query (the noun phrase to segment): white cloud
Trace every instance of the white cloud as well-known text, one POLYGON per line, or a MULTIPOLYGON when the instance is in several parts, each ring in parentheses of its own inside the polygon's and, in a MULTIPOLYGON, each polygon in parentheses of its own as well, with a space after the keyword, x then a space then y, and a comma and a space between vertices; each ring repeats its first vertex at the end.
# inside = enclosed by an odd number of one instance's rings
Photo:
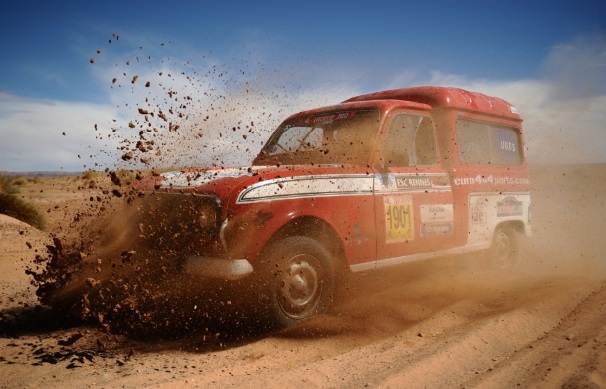
POLYGON ((606 91, 606 34, 592 34, 590 35, 582 35, 564 44, 553 47, 549 52, 542 65, 541 70, 545 78, 555 83, 558 87, 557 93, 554 97, 555 99, 582 98, 605 95, 606 91))
POLYGON ((112 140, 94 138, 102 135, 101 131, 95 132, 94 123, 101 125, 109 123, 114 113, 111 107, 91 104, 36 100, 1 93, 0 101, 0 170, 15 171, 85 171, 85 164, 91 167, 90 155, 94 155, 93 161, 107 161, 107 157, 99 154, 101 144, 110 144, 112 140))

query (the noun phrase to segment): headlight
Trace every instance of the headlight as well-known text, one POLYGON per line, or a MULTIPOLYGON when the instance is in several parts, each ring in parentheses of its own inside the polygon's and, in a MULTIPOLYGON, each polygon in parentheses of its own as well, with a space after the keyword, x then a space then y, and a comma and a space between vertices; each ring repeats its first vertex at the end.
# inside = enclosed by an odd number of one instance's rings
POLYGON ((203 204, 200 209, 199 218, 198 217, 201 228, 208 229, 216 227, 218 215, 217 214, 217 208, 210 204, 203 204))

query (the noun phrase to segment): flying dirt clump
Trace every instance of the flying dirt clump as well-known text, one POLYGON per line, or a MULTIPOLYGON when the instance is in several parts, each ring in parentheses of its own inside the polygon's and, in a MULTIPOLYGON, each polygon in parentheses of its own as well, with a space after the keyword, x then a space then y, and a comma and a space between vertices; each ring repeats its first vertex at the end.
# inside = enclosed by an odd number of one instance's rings
MULTIPOLYGON (((131 188, 133 181, 149 175, 162 166, 191 166, 190 154, 216 159, 209 165, 218 166, 225 165, 218 151, 227 142, 252 142, 267 134, 255 132, 266 113, 252 118, 241 117, 239 104, 255 100, 254 95, 232 101, 224 92, 231 88, 246 97, 253 84, 240 78, 244 72, 233 70, 239 76, 229 79, 230 69, 220 69, 215 63, 204 75, 193 70, 189 73, 167 69, 170 55, 163 55, 162 68, 150 73, 145 67, 151 64, 151 56, 142 54, 116 65, 119 73, 111 78, 110 89, 127 92, 121 109, 131 114, 127 121, 115 120, 107 137, 120 140, 116 156, 122 165, 133 169, 130 178, 126 179, 115 170, 106 170, 113 187, 99 187, 103 194, 98 202, 91 196, 89 212, 81 212, 74 216, 72 240, 67 241, 56 238, 46 257, 39 256, 37 260, 42 270, 31 270, 41 301, 71 315, 98 323, 109 331, 141 335, 165 330, 172 334, 178 328, 191 328, 197 317, 210 317, 211 308, 204 308, 203 301, 213 308, 236 300, 217 296, 211 285, 199 285, 192 277, 177 275, 184 254, 196 254, 202 245, 196 240, 202 235, 195 224, 199 215, 196 207, 186 201, 175 204, 161 204, 152 193, 139 193, 131 188), (192 299, 185 296, 206 291, 196 304, 188 304, 192 299), (233 128, 234 136, 224 136, 224 128, 233 128), (183 242, 191 242, 183 247, 176 246, 176 236, 183 242), (140 77, 150 79, 144 83, 137 82, 140 77), (109 206, 109 202, 120 202, 119 206, 109 206)), ((95 124, 99 139, 105 136, 101 127, 95 124)), ((108 43, 120 41, 118 35, 114 34, 108 43)), ((98 60, 102 50, 97 50, 98 60)), ((215 316, 222 317, 223 311, 215 316)))
POLYGON ((100 154, 115 155, 121 162, 120 167, 130 169, 160 169, 175 168, 182 169, 203 166, 222 166, 226 164, 225 160, 243 160, 226 163, 240 165, 250 162, 280 118, 268 112, 265 101, 272 105, 283 97, 273 90, 286 89, 282 86, 272 87, 276 82, 275 74, 267 71, 262 63, 250 53, 251 58, 234 59, 228 63, 216 63, 211 52, 196 51, 193 55, 196 60, 183 60, 183 50, 175 51, 175 43, 155 45, 140 45, 134 55, 131 47, 124 51, 122 43, 114 36, 109 41, 112 46, 103 51, 103 55, 116 55, 115 51, 122 52, 115 64, 116 74, 110 78, 109 87, 114 99, 121 102, 117 105, 121 118, 114 119, 109 129, 98 128, 98 139, 112 139, 120 142, 116 150, 102 150, 100 154), (236 128, 235 134, 226 136, 226 128, 236 128), (272 91, 267 97, 261 93, 271 87, 272 91), (246 124, 255 122, 255 126, 246 124), (145 78, 144 83, 138 81, 145 78))
MULTIPOLYGON (((40 301, 67 315, 89 322, 95 322, 108 332, 127 334, 132 337, 176 337, 199 328, 199 323, 210 320, 222 320, 231 314, 223 309, 238 298, 221 292, 222 286, 212 283, 203 283, 197 278, 182 271, 180 259, 185 257, 184 252, 197 254, 201 232, 196 224, 197 209, 192 201, 175 201, 170 195, 168 200, 172 204, 165 204, 156 195, 133 192, 126 192, 122 204, 107 216, 99 219, 86 233, 87 241, 78 247, 65 247, 57 237, 47 248, 47 257, 38 256, 36 262, 42 270, 27 272, 33 277, 40 301), (180 245, 171 238, 178 235, 191 245, 180 245)), ((121 179, 114 175, 113 181, 122 183, 121 179)))

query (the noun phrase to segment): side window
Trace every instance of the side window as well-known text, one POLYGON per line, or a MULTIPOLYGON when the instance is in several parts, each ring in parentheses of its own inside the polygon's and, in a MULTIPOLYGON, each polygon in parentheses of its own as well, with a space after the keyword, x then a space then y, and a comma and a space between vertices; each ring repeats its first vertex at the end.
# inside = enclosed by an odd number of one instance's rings
POLYGON ((457 120, 456 126, 458 151, 461 161, 466 164, 490 164, 491 159, 490 152, 489 126, 485 123, 476 122, 465 120, 457 120))
POLYGON ((430 165, 437 164, 438 161, 435 142, 433 122, 430 118, 421 115, 407 114, 397 114, 391 119, 382 154, 382 163, 384 167, 430 165))
POLYGON ((478 122, 462 119, 456 121, 457 141, 459 157, 463 163, 468 164, 520 165, 522 162, 522 151, 520 145, 520 138, 519 133, 515 128, 503 127, 487 123, 478 122))

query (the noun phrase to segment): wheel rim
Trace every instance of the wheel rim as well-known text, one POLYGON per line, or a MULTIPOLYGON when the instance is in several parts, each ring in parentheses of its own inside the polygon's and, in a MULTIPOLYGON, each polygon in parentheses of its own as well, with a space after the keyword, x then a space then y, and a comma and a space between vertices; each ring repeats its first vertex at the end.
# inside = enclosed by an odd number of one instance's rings
POLYGON ((497 264, 502 267, 506 267, 510 265, 513 257, 513 251, 512 242, 508 234, 501 230, 497 232, 495 237, 493 254, 495 258, 497 264))
POLYGON ((319 263, 315 257, 304 254, 292 257, 285 265, 285 266, 278 274, 277 294, 279 304, 284 313, 291 318, 298 319, 305 317, 314 309, 320 295, 321 291, 319 263))

